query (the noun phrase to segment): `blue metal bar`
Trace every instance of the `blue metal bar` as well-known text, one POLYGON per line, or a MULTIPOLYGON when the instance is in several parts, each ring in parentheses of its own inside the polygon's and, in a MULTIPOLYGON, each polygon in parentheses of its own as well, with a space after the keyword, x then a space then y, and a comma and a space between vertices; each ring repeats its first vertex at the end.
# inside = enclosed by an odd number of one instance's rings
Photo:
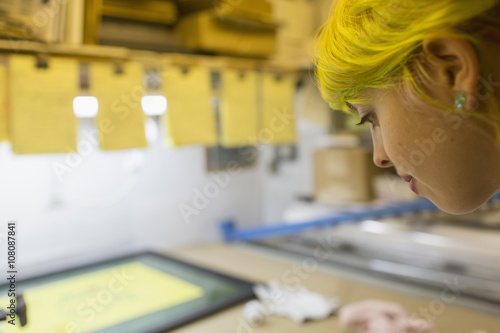
POLYGON ((253 241, 268 238, 286 236, 321 227, 331 226, 366 219, 374 219, 401 215, 416 212, 438 210, 428 199, 409 202, 405 202, 380 208, 371 208, 358 212, 344 212, 338 213, 330 217, 296 224, 288 224, 282 223, 274 225, 250 228, 238 230, 234 221, 230 220, 222 221, 220 226, 226 242, 243 241, 253 241))
MULTIPOLYGON (((220 226, 225 242, 244 241, 253 241, 276 237, 290 236, 305 231, 317 228, 331 226, 363 220, 370 219, 377 219, 427 211, 438 211, 439 209, 430 201, 426 199, 420 199, 420 200, 389 205, 385 207, 371 208, 358 212, 342 212, 329 217, 297 224, 291 224, 281 223, 273 225, 248 228, 239 230, 233 220, 229 219, 222 221, 220 226)), ((500 191, 490 199, 490 202, 496 200, 500 200, 500 191)))

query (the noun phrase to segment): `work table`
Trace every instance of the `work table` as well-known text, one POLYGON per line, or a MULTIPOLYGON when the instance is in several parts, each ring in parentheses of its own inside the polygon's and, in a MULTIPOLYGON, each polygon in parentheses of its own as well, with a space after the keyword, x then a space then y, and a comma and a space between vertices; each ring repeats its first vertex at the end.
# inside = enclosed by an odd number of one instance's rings
MULTIPOLYGON (((295 258, 289 255, 271 254, 254 247, 246 245, 200 244, 176 249, 168 252, 170 256, 239 278, 254 282, 267 282, 273 279, 284 284, 294 284, 299 282, 311 291, 318 292, 326 296, 340 297, 342 305, 369 299, 378 299, 397 303, 403 306, 409 314, 427 313, 428 318, 434 318, 438 333, 500 333, 500 316, 467 308, 456 304, 460 298, 459 291, 454 290, 428 291, 421 295, 365 282, 351 278, 340 272, 337 274, 335 270, 324 266, 313 258, 295 258)), ((254 328, 245 323, 242 316, 243 303, 224 311, 174 330, 175 333, 295 333, 346 333, 339 325, 337 315, 322 321, 297 324, 288 318, 270 317, 263 326, 254 328)), ((426 318, 420 314, 419 318, 426 318)))

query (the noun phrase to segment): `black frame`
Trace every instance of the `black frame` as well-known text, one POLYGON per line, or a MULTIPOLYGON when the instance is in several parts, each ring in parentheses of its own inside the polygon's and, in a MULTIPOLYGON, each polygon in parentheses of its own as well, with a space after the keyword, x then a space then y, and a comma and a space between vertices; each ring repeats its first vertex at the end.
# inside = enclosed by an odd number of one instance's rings
MULTIPOLYGON (((188 268, 196 270, 237 284, 243 288, 243 291, 239 294, 219 302, 214 305, 181 317, 177 320, 172 321, 159 329, 147 330, 136 333, 164 333, 179 327, 190 323, 221 311, 239 303, 255 298, 252 288, 254 283, 237 278, 196 265, 167 255, 152 251, 144 251, 142 252, 119 256, 104 260, 73 267, 66 269, 61 269, 53 272, 32 277, 22 280, 16 282, 33 282, 39 279, 54 277, 62 273, 69 273, 102 265, 108 265, 121 260, 133 260, 142 256, 148 255, 157 257, 164 260, 170 261, 188 268)), ((7 283, 1 283, 0 288, 4 288, 10 284, 7 283)))

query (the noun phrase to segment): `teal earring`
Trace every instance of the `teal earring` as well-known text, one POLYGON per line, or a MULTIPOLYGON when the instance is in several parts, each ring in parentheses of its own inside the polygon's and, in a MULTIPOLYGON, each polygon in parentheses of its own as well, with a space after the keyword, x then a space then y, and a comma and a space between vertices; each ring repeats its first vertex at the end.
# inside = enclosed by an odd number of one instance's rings
POLYGON ((460 91, 457 95, 455 99, 455 109, 458 111, 464 111, 467 101, 467 96, 465 91, 460 91))

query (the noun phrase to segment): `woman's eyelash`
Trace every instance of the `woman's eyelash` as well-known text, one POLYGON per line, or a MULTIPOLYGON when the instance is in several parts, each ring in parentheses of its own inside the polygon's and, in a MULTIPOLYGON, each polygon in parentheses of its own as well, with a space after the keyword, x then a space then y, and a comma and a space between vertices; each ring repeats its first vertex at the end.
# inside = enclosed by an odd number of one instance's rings
POLYGON ((360 126, 361 126, 365 124, 367 122, 373 124, 372 114, 367 114, 369 115, 366 115, 362 117, 360 122, 357 124, 355 125, 360 126))

